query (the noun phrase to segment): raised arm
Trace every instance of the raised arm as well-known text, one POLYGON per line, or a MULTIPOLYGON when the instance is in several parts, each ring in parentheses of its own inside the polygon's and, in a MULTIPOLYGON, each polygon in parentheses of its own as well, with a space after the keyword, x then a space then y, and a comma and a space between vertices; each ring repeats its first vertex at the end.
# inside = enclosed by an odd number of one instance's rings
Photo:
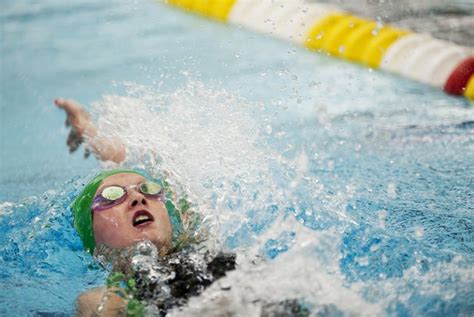
POLYGON ((89 114, 77 103, 71 100, 59 98, 54 101, 56 106, 65 110, 67 115, 66 125, 71 126, 71 131, 68 137, 67 143, 71 152, 74 152, 84 140, 85 140, 90 150, 99 160, 106 161, 112 161, 118 163, 124 161, 126 154, 126 148, 120 139, 116 138, 110 139, 102 137, 98 134, 98 130, 92 121, 89 114))

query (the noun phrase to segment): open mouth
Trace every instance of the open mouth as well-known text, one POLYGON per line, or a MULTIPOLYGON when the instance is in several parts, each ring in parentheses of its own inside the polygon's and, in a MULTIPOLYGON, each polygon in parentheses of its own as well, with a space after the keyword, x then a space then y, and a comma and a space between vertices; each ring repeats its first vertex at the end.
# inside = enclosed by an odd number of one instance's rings
POLYGON ((135 212, 132 223, 134 227, 139 227, 144 226, 154 221, 154 219, 153 217, 148 211, 144 210, 138 210, 140 211, 135 212))

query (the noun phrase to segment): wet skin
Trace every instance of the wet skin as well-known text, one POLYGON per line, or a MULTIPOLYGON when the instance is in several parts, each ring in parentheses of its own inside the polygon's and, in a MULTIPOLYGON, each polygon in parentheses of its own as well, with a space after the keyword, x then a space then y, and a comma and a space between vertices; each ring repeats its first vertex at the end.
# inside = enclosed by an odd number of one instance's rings
MULTIPOLYGON (((144 240, 151 240, 163 254, 171 246, 172 229, 167 210, 163 201, 158 199, 152 198, 143 194, 136 188, 127 188, 127 198, 121 203, 108 209, 93 212, 93 227, 96 244, 104 244, 114 248, 123 248, 144 240), (149 216, 152 220, 137 225, 136 220, 138 216, 143 214, 149 216)), ((96 195, 100 193, 103 188, 112 185, 118 185, 122 186, 135 185, 147 180, 143 177, 139 175, 130 173, 123 173, 113 175, 105 179, 97 191, 96 195)))

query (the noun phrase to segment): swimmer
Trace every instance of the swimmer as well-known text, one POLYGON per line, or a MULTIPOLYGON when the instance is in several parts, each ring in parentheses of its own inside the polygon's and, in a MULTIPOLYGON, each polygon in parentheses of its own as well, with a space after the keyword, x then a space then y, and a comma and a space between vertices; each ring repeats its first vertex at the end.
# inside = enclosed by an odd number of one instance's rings
MULTIPOLYGON (((235 255, 222 254, 214 257, 205 256, 206 267, 199 268, 186 256, 189 250, 178 253, 172 251, 173 228, 170 215, 176 216, 176 205, 167 194, 163 185, 138 171, 125 169, 115 169, 101 172, 87 185, 73 203, 74 225, 83 243, 85 249, 92 254, 98 255, 97 250, 101 248, 123 250, 142 241, 150 241, 158 253, 157 266, 161 265, 164 271, 173 270, 165 284, 171 295, 157 304, 161 315, 174 306, 183 305, 190 296, 197 295, 215 280, 225 275, 225 272, 235 268, 235 255)), ((84 140, 88 149, 101 161, 123 162, 127 153, 125 147, 119 139, 108 139, 101 137, 89 114, 74 101, 59 98, 55 100, 55 105, 67 113, 67 124, 71 129, 67 143, 71 152, 75 151, 84 140)), ((121 289, 101 287, 90 290, 80 295, 77 300, 77 316, 110 316, 125 315, 127 310, 127 300, 122 296, 117 295, 121 289)), ((138 275, 138 286, 150 287, 150 284, 140 285, 141 279, 138 275)), ((143 291, 139 299, 147 299, 143 291)))
MULTIPOLYGON (((208 252, 202 252, 186 241, 186 233, 175 242, 178 231, 172 220, 181 219, 189 205, 185 204, 181 206, 166 187, 139 171, 127 169, 114 169, 101 172, 92 181, 88 183, 72 204, 74 224, 86 250, 100 259, 118 260, 112 263, 114 272, 118 269, 132 277, 132 297, 123 286, 115 280, 113 273, 107 282, 108 286, 92 289, 81 294, 77 300, 77 316, 141 316, 145 313, 141 301, 154 304, 155 309, 148 314, 164 316, 170 309, 184 305, 190 297, 198 295, 207 287, 236 267, 236 254, 222 253, 212 255, 208 252)), ((126 156, 126 148, 120 139, 108 139, 101 136, 88 113, 74 101, 59 98, 55 100, 56 106, 64 110, 68 116, 66 122, 71 128, 67 143, 71 152, 76 151, 82 142, 86 142, 86 151, 92 152, 99 160, 120 163, 124 161, 126 156)), ((308 316, 309 312, 298 300, 290 299, 274 303, 262 301, 261 316, 308 316)), ((120 279, 128 284, 130 279, 120 279)), ((225 314, 226 307, 223 303, 222 310, 225 314)))

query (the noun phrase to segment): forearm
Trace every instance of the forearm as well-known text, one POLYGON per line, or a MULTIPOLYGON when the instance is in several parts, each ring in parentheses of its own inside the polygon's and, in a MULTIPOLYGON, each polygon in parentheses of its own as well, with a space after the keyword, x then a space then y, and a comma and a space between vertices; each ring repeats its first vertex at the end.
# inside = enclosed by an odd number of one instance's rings
POLYGON ((100 135, 89 114, 77 103, 75 101, 61 98, 57 98, 54 102, 56 106, 65 110, 67 114, 66 126, 71 126, 71 131, 69 135, 67 143, 71 152, 74 152, 84 140, 86 141, 88 148, 99 160, 106 161, 111 161, 119 163, 125 160, 126 152, 123 142, 117 138, 106 138, 100 135))
POLYGON ((84 136, 88 147, 91 151, 99 160, 106 161, 112 161, 116 163, 124 162, 126 155, 126 150, 125 146, 122 141, 118 138, 106 138, 102 136, 98 133, 97 128, 90 122, 84 131, 84 136))

